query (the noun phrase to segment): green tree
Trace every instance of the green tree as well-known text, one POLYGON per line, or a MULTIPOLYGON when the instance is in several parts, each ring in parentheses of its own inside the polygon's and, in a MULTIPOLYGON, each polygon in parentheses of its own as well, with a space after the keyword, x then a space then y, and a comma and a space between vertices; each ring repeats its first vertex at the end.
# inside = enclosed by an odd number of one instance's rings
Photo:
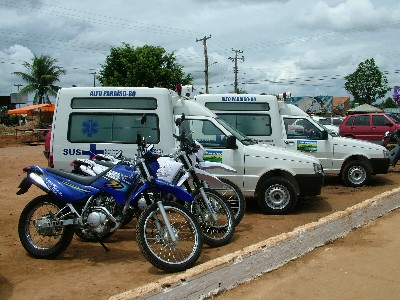
POLYGON ((399 107, 394 101, 391 97, 388 97, 387 99, 377 106, 382 109, 387 108, 397 108, 399 107))
POLYGON ((385 75, 380 71, 373 58, 371 58, 359 64, 357 70, 353 73, 346 76, 345 88, 354 98, 354 102, 361 104, 371 104, 377 100, 384 97, 387 92, 391 90, 388 86, 388 81, 385 75))
POLYGON ((12 73, 20 77, 27 82, 26 86, 20 90, 19 94, 26 94, 35 93, 33 104, 39 104, 50 103, 49 95, 56 96, 57 92, 60 88, 54 84, 60 80, 60 76, 67 72, 61 67, 56 65, 57 60, 47 55, 43 55, 39 56, 35 55, 34 56, 31 63, 27 62, 23 62, 23 66, 27 69, 27 73, 21 72, 12 73))
POLYGON ((171 89, 175 89, 177 83, 184 85, 192 84, 193 78, 191 74, 184 75, 182 66, 176 62, 174 53, 167 54, 163 47, 146 45, 142 47, 134 47, 124 42, 122 47, 111 47, 110 54, 107 56, 105 64, 100 68, 98 79, 103 86, 121 86, 130 87, 134 86, 138 87, 142 86, 151 87, 163 87, 171 89))

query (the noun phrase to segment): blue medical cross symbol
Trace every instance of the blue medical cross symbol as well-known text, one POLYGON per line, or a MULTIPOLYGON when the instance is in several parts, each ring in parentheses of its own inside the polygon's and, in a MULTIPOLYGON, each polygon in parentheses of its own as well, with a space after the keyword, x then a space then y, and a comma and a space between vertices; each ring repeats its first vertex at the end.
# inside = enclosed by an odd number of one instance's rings
POLYGON ((84 155, 89 155, 90 157, 91 160, 95 155, 100 154, 104 154, 104 150, 97 150, 96 148, 96 144, 90 144, 89 150, 83 150, 82 153, 84 155))

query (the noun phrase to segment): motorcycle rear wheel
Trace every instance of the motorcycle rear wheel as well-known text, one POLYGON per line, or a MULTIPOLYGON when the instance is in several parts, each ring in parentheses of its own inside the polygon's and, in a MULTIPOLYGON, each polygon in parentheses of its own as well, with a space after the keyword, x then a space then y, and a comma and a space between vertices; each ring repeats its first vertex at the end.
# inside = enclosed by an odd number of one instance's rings
POLYGON ((169 221, 176 238, 175 243, 170 237, 166 228, 165 223, 157 203, 154 203, 145 209, 139 217, 136 228, 136 238, 138 242, 140 250, 147 260, 156 267, 167 272, 176 272, 183 271, 193 266, 200 256, 202 248, 202 236, 199 225, 195 217, 184 207, 178 203, 166 201, 163 205, 169 221))
POLYGON ((56 223, 60 220, 54 217, 65 205, 60 201, 48 195, 41 195, 29 202, 23 210, 19 219, 18 230, 20 240, 22 245, 29 254, 36 258, 47 259, 53 258, 63 252, 69 245, 73 237, 73 228, 70 226, 57 226, 56 223), (53 227, 41 228, 34 225, 41 221, 53 223, 53 227))

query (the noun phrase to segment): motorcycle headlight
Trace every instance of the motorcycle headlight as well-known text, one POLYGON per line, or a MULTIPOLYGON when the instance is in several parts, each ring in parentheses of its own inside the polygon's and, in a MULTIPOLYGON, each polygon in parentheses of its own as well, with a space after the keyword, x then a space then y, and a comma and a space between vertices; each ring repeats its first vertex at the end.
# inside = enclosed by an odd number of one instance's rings
POLYGON ((321 174, 323 173, 323 169, 321 164, 314 163, 314 165, 313 163, 315 173, 321 173, 321 174))

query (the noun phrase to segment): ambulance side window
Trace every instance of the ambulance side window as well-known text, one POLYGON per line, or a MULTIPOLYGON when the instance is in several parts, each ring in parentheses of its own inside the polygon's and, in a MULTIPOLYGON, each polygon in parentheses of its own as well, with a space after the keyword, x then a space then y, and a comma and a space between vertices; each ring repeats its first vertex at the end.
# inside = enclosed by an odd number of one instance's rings
POLYGON ((248 136, 269 136, 272 134, 271 119, 270 115, 266 114, 254 114, 250 113, 242 114, 232 114, 218 113, 218 116, 229 124, 234 128, 238 129, 241 132, 248 136))
POLYGON ((204 147, 211 148, 226 148, 226 135, 217 127, 211 122, 207 120, 188 120, 190 128, 191 134, 192 139, 197 141, 201 143, 204 147))
POLYGON ((148 143, 155 144, 160 142, 159 120, 157 114, 146 114, 146 123, 141 125, 142 114, 133 114, 93 113, 76 113, 69 116, 68 140, 73 143, 127 143, 135 143, 137 134, 139 132, 146 138, 148 143))
POLYGON ((321 131, 313 124, 308 120, 303 118, 284 118, 284 122, 286 133, 288 139, 319 139, 323 136, 322 135, 321 131))

